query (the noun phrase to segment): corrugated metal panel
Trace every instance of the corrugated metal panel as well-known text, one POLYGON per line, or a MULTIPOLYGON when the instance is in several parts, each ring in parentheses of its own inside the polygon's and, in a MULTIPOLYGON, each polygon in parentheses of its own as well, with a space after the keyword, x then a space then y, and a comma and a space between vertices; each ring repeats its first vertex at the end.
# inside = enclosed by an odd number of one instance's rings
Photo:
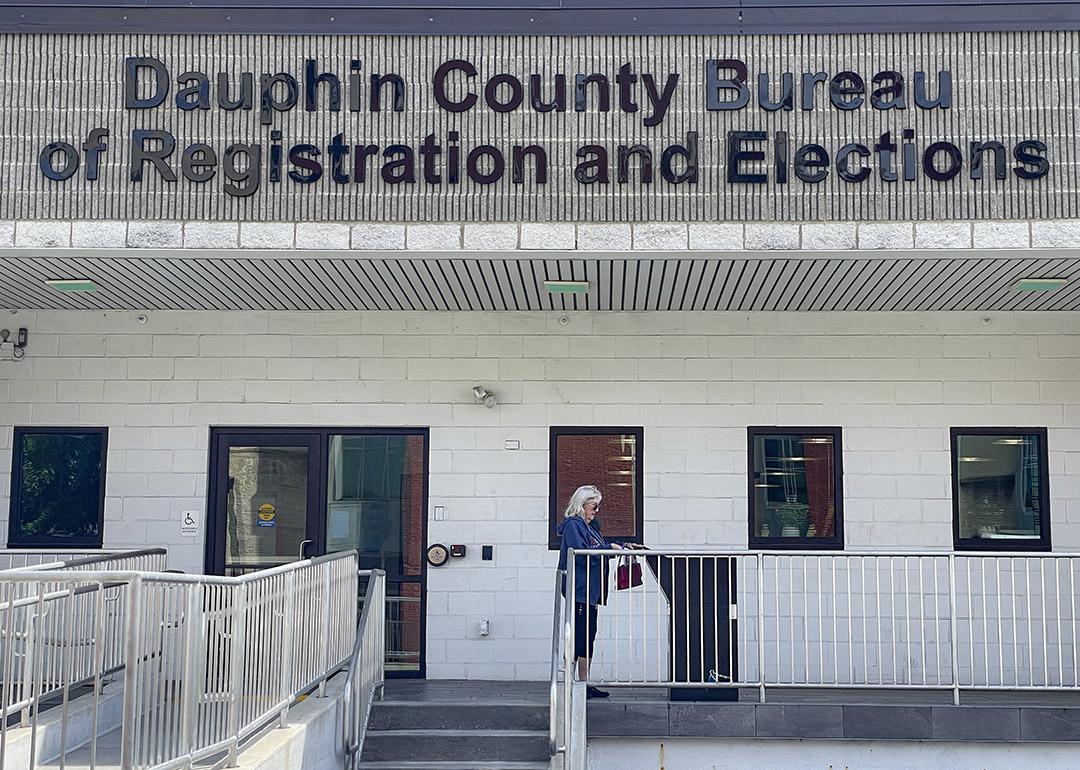
POLYGON ((541 32, 566 35, 665 33, 675 34, 852 31, 859 32, 1048 29, 1076 28, 1080 13, 1077 3, 1066 0, 1013 0, 1009 2, 983 2, 979 0, 903 0, 856 3, 845 0, 677 0, 669 5, 655 0, 561 0, 521 2, 510 0, 403 0, 389 4, 368 0, 321 0, 316 4, 276 0, 197 0, 147 3, 143 0, 46 0, 36 3, 2 0, 0 4, 0 31, 119 32, 184 32, 201 34, 227 32, 290 32, 338 34, 344 29, 363 29, 370 32, 412 35, 433 33, 513 34, 541 32))
POLYGON ((66 257, 5 257, 0 260, 0 308, 267 310, 574 310, 871 311, 922 310, 1080 310, 1080 258, 959 258, 909 259, 892 257, 827 259, 815 258, 690 259, 662 258, 575 260, 510 259, 256 258, 66 257), (101 287, 98 293, 62 294, 44 285, 46 278, 89 277, 101 287), (1064 277, 1070 282, 1054 292, 1017 293, 1010 288, 1022 277, 1064 277), (543 286, 544 279, 589 279, 589 293, 550 295, 543 286))
POLYGON ((970 34, 550 37, 240 36, 2 35, 0 42, 0 175, 4 180, 0 220, 86 219, 219 221, 751 221, 1047 219, 1080 217, 1080 138, 1076 82, 1080 31, 970 34), (1046 141, 1051 173, 1043 179, 970 180, 966 168, 950 182, 934 182, 919 171, 915 182, 884 182, 876 175, 857 185, 840 180, 834 170, 825 182, 752 185, 725 182, 726 136, 734 129, 788 132, 791 148, 817 142, 833 153, 850 141, 871 145, 887 130, 896 138, 910 127, 919 154, 932 142, 948 139, 965 150, 969 141, 999 139, 1010 149, 1024 137, 1046 141), (241 71, 301 74, 309 56, 345 78, 351 57, 363 61, 363 74, 397 72, 407 81, 405 112, 306 112, 302 107, 274 114, 272 126, 261 126, 258 111, 178 110, 169 102, 153 110, 124 110, 122 63, 132 53, 152 54, 167 62, 174 77, 187 70, 228 73, 234 90, 241 71), (334 183, 327 172, 317 183, 269 182, 270 129, 281 129, 283 147, 309 142, 324 147, 339 132, 350 145, 406 143, 415 148, 431 133, 446 147, 450 131, 459 131, 463 151, 488 142, 509 156, 514 144, 537 141, 549 150, 549 183, 437 184, 334 183), (671 72, 681 75, 673 105, 661 126, 644 127, 642 111, 495 112, 479 108, 453 115, 434 106, 429 83, 436 64, 457 56, 474 60, 481 72, 477 85, 495 73, 541 74, 549 86, 556 75, 601 72, 613 78, 623 61, 664 78, 671 72), (731 55, 747 61, 752 76, 767 71, 775 95, 781 72, 856 70, 866 78, 891 67, 903 73, 909 90, 909 109, 844 111, 820 104, 826 88, 818 86, 816 109, 770 112, 751 106, 739 111, 705 111, 703 102, 705 61, 731 55), (187 144, 208 141, 220 155, 234 141, 259 142, 263 149, 262 180, 257 193, 242 199, 224 193, 222 174, 207 182, 164 182, 148 166, 143 182, 129 181, 130 132, 139 127, 165 128, 177 137, 174 167, 187 144), (582 186, 572 177, 579 145, 648 144, 657 157, 669 144, 682 143, 688 130, 700 134, 698 184, 636 183, 582 186), (37 169, 38 154, 50 141, 65 140, 79 147, 92 127, 105 127, 112 131, 99 180, 49 181, 37 169), (951 110, 922 110, 911 105, 912 79, 916 71, 951 71, 955 98, 951 110))

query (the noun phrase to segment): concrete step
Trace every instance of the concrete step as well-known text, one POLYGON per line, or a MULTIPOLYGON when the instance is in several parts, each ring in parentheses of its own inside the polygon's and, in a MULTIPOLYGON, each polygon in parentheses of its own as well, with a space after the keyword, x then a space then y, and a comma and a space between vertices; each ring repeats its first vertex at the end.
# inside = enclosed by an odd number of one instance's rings
POLYGON ((547 705, 533 702, 429 702, 407 701, 380 701, 373 704, 368 730, 438 729, 487 730, 547 730, 549 723, 549 710, 547 705))
POLYGON ((507 761, 543 762, 549 758, 548 730, 436 729, 369 730, 365 738, 361 760, 365 762, 394 762, 398 763, 415 761, 451 760, 477 767, 479 762, 498 763, 507 761))

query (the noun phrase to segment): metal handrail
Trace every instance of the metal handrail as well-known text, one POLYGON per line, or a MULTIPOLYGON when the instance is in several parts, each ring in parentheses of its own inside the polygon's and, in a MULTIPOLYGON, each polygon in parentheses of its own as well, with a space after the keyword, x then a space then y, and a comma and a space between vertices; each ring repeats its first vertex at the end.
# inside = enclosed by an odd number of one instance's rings
POLYGON ((93 565, 122 564, 124 569, 135 567, 144 568, 148 570, 165 570, 167 553, 162 547, 145 549, 108 551, 87 549, 70 550, 42 549, 0 549, 0 572, 15 570, 26 571, 64 569, 81 569, 93 565), (5 564, 9 565, 15 562, 23 562, 17 566, 1 566, 5 564))
MULTIPOLYGON (((174 767, 226 752, 229 764, 234 766, 240 741, 277 719, 283 726, 297 697, 322 684, 348 661, 353 644, 356 591, 356 551, 349 551, 286 565, 240 577, 201 576, 116 570, 16 570, 0 573, 0 695, 7 713, 22 712, 26 726, 36 729, 42 699, 60 693, 65 714, 72 689, 80 684, 93 684, 96 716, 106 675, 122 669, 124 681, 121 767, 127 770, 174 767), (75 650, 88 628, 93 647, 85 653, 75 650), (319 627, 322 633, 305 633, 305 629, 319 627), (31 595, 34 601, 17 603, 31 595)), ((0 767, 8 736, 6 718, 0 725, 0 767)), ((92 768, 97 747, 97 723, 89 736, 92 768)))
POLYGON ((561 670, 560 661, 561 657, 559 653, 561 640, 565 601, 562 595, 562 581, 566 571, 557 569, 555 577, 552 642, 549 699, 549 748, 552 756, 563 752, 565 747, 558 746, 558 676, 561 670))
MULTIPOLYGON (((956 704, 963 690, 1080 691, 1079 553, 922 550, 795 551, 791 550, 647 549, 632 556, 664 557, 664 592, 681 589, 704 597, 674 607, 651 576, 640 588, 612 592, 602 615, 604 632, 587 682, 613 686, 681 688, 757 688, 762 702, 768 688, 951 690, 956 704), (678 627, 687 639, 670 637, 678 627)), ((626 556, 626 550, 588 548, 588 558, 626 556)), ((570 569, 568 592, 577 579, 592 580, 587 570, 570 569)), ((574 613, 567 621, 573 639, 574 613)), ((659 572, 661 562, 649 562, 659 572)))
POLYGON ((356 637, 349 661, 343 690, 341 740, 342 751, 346 769, 355 767, 362 752, 371 708, 377 692, 381 694, 385 679, 385 602, 386 574, 383 569, 358 571, 358 577, 368 577, 368 583, 363 609, 357 626, 356 637), (365 683, 361 678, 366 671, 371 673, 370 681, 365 683))
MULTIPOLYGON (((149 548, 94 555, 76 559, 60 561, 61 569, 78 570, 92 566, 131 562, 145 562, 147 571, 162 571, 166 568, 167 552, 165 548, 149 548)), ((116 568, 129 569, 132 567, 125 566, 116 568)))

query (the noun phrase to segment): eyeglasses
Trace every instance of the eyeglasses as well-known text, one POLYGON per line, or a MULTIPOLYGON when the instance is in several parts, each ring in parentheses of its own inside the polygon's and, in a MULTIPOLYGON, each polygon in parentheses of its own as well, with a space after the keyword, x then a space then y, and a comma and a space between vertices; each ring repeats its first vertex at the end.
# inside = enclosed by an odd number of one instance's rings
POLYGON ((583 507, 585 506, 589 506, 595 511, 599 511, 601 503, 595 503, 590 501, 585 503, 583 507))

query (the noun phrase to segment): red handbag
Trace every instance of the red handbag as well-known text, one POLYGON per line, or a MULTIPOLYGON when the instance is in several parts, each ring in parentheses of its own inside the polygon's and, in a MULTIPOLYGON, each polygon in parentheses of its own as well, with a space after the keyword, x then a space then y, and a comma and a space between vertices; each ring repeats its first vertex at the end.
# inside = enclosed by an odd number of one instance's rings
POLYGON ((616 575, 616 584, 617 590, 625 590, 642 585, 642 571, 640 563, 636 558, 629 556, 620 557, 616 575))

